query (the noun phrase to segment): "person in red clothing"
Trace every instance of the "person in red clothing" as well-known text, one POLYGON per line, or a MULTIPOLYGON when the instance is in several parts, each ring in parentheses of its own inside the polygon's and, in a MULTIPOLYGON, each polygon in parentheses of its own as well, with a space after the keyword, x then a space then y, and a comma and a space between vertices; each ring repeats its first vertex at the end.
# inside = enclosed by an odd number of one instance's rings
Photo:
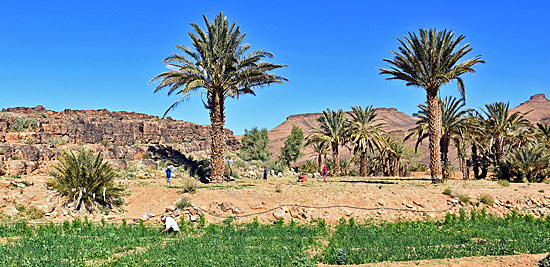
POLYGON ((326 176, 328 172, 327 166, 325 164, 324 167, 322 171, 323 175, 323 181, 326 182, 326 176))

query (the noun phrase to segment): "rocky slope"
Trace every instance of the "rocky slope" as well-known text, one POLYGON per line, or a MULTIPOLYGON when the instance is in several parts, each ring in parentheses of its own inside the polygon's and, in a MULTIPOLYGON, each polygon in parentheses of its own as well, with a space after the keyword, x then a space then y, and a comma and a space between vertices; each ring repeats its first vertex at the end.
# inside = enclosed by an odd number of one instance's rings
MULTIPOLYGON (((145 164, 156 165, 151 159, 172 157, 188 153, 208 150, 210 126, 198 125, 188 122, 169 119, 161 119, 155 116, 131 112, 112 112, 105 110, 66 110, 59 112, 47 110, 41 106, 33 108, 25 108, 21 107, 4 109, 0 112, 0 175, 4 173, 13 174, 27 174, 46 171, 49 167, 65 149, 76 149, 82 146, 99 151, 118 168, 125 168, 128 161, 141 161, 145 160, 145 164)), ((239 143, 230 130, 226 129, 226 142, 230 150, 238 150, 239 143)))
MULTIPOLYGON (((308 113, 289 116, 286 121, 269 131, 270 142, 269 147, 275 154, 280 154, 280 149, 284 146, 284 142, 290 133, 293 126, 299 126, 304 132, 305 137, 311 133, 311 128, 320 126, 316 120, 322 113, 308 113)), ((403 113, 394 108, 377 108, 376 111, 378 115, 388 126, 385 130, 393 136, 399 138, 403 138, 406 131, 415 125, 417 118, 403 113)), ((533 123, 541 122, 544 123, 550 123, 550 102, 544 94, 538 94, 533 96, 527 101, 512 109, 513 112, 518 111, 524 113, 529 112, 526 117, 533 123)), ((419 161, 423 163, 427 164, 429 155, 427 150, 428 142, 426 139, 419 147, 419 161)), ((308 159, 312 159, 316 156, 310 148, 304 150, 304 156, 297 163, 303 162, 308 159)), ((456 159, 456 150, 452 146, 449 155, 452 164, 458 166, 456 159)), ((341 156, 346 157, 352 156, 347 148, 341 146, 340 151, 341 156)), ((414 141, 411 140, 406 143, 409 147, 414 148, 414 141)), ((349 118, 349 111, 347 115, 349 118)))

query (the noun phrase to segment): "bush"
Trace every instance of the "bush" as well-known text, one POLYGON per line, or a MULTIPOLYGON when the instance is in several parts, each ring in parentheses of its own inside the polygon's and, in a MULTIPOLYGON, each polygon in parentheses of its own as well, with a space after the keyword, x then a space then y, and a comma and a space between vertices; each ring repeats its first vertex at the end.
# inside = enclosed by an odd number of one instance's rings
POLYGON ((539 261, 538 264, 539 267, 550 267, 550 254, 547 255, 547 256, 539 261))
POLYGON ((186 181, 185 179, 183 190, 184 193, 189 193, 193 194, 196 193, 197 189, 197 183, 195 180, 191 179, 187 179, 186 181))
POLYGON ((360 175, 358 174, 360 174, 358 170, 354 169, 351 169, 348 174, 351 176, 356 177, 360 175))
POLYGON ((29 117, 16 117, 9 127, 9 130, 13 132, 22 132, 28 130, 34 130, 37 128, 38 124, 37 120, 33 118, 29 117))
POLYGON ((318 166, 312 160, 308 160, 298 167, 298 171, 300 172, 309 173, 314 173, 318 171, 318 166))
POLYGON ((41 210, 33 206, 32 206, 25 212, 28 218, 33 219, 39 219, 45 216, 44 212, 41 210))
POLYGON ((452 193, 452 192, 451 188, 447 187, 443 192, 444 195, 451 195, 452 193))
POLYGON ((59 138, 52 138, 48 140, 48 144, 52 147, 57 147, 61 145, 67 144, 67 141, 63 139, 59 138))
POLYGON ((114 180, 116 173, 109 163, 104 163, 101 153, 94 155, 93 151, 80 149, 76 155, 72 152, 65 152, 60 158, 60 164, 56 166, 52 174, 53 178, 46 184, 74 201, 75 208, 79 210, 84 206, 90 210, 94 203, 104 206, 111 205, 118 205, 122 203, 121 197, 124 190, 123 188, 114 184, 114 180))
POLYGON ((282 191, 282 184, 277 184, 275 188, 275 192, 280 193, 282 193, 283 189, 282 191))
POLYGON ((409 168, 409 171, 414 172, 426 172, 428 169, 427 165, 422 163, 413 163, 415 164, 411 164, 409 168))
POLYGON ((189 207, 193 207, 192 206, 190 199, 186 196, 182 196, 179 201, 176 203, 176 207, 179 209, 184 209, 189 207))
POLYGON ((487 194, 482 194, 479 196, 479 200, 480 202, 485 204, 491 206, 494 204, 494 199, 491 195, 487 194))
POLYGON ((471 198, 468 194, 464 193, 458 196, 459 201, 463 204, 469 204, 471 200, 471 198))
POLYGON ((504 187, 509 187, 510 185, 509 181, 505 180, 501 180, 503 179, 500 180, 499 179, 497 183, 500 185, 504 187))

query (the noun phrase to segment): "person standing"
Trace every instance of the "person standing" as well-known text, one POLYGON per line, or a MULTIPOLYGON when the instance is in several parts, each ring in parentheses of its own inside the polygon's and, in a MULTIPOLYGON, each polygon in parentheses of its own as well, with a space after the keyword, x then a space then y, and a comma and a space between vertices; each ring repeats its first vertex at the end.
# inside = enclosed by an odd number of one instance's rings
POLYGON ((264 181, 267 181, 267 168, 264 167, 263 173, 263 177, 264 181))
POLYGON ((322 171, 323 175, 323 182, 326 182, 326 176, 328 172, 327 166, 325 164, 324 167, 322 171))
POLYGON ((172 175, 172 166, 170 166, 164 169, 164 170, 166 174, 166 179, 168 187, 170 188, 171 181, 172 175))

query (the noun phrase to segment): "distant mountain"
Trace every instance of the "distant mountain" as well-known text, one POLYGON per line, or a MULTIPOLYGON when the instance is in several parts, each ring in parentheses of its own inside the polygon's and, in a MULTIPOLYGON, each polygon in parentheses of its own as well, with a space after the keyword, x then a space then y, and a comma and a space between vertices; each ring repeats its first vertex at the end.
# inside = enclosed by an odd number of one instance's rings
MULTIPOLYGON (((284 146, 284 142, 289 134, 294 125, 299 126, 304 132, 305 136, 309 135, 312 127, 318 127, 319 125, 316 120, 322 113, 307 113, 305 114, 291 115, 281 124, 269 131, 270 142, 268 146, 271 151, 276 155, 280 155, 280 149, 284 146)), ((385 130, 393 136, 399 138, 403 138, 406 131, 414 126, 418 118, 403 113, 394 108, 376 108, 377 115, 389 126, 385 130)), ((533 96, 527 101, 512 109, 513 112, 518 111, 523 113, 530 112, 525 116, 533 123, 541 122, 546 123, 550 123, 550 102, 544 94, 538 94, 533 96)), ((427 151, 428 141, 427 139, 419 147, 419 161, 427 164, 429 155, 427 151)), ((304 151, 305 156, 298 161, 300 163, 308 159, 316 158, 311 148, 306 148, 304 151)), ((456 150, 451 145, 449 156, 452 164, 458 166, 456 159, 456 150)), ((340 151, 340 155, 344 157, 352 156, 347 148, 341 146, 340 151)), ((409 147, 414 148, 414 140, 410 140, 406 143, 409 147)), ((349 118, 350 112, 346 112, 349 118)))
POLYGON ((513 112, 520 111, 518 112, 527 113, 526 117, 531 123, 536 124, 537 122, 544 123, 550 123, 550 100, 546 98, 545 94, 539 94, 531 96, 529 100, 521 104, 517 107, 512 109, 513 112))

